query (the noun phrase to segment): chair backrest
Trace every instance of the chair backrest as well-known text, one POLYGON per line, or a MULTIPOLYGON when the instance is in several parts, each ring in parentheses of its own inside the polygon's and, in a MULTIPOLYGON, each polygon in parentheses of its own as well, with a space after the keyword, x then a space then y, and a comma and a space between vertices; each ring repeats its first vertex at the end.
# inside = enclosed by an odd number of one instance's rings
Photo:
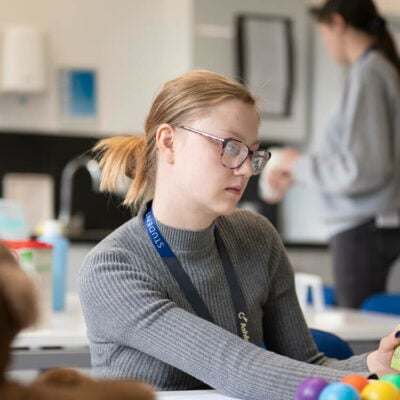
MULTIPOLYGON (((354 353, 349 344, 344 340, 338 336, 332 333, 312 328, 309 329, 319 351, 325 354, 327 357, 334 358, 341 360, 346 359, 354 355, 354 353)), ((267 348, 264 342, 262 342, 261 347, 267 350, 267 348)))
POLYGON ((323 310, 325 305, 324 301, 323 284, 322 279, 319 275, 305 273, 301 273, 295 272, 295 287, 297 296, 301 307, 304 309, 309 306, 311 306, 318 310, 323 310), (312 302, 310 305, 307 301, 312 298, 312 302))
MULTIPOLYGON (((336 304, 336 292, 334 287, 329 285, 323 285, 323 294, 324 302, 325 306, 335 306, 336 304)), ((314 303, 313 296, 313 292, 310 287, 308 291, 307 302, 308 305, 312 305, 314 303)))
POLYGON ((327 357, 341 359, 339 360, 346 359, 354 355, 353 351, 347 342, 338 336, 332 333, 312 328, 311 327, 310 331, 317 346, 319 351, 323 352, 327 357))
POLYGON ((371 296, 364 301, 361 306, 360 305, 361 310, 378 312, 394 314, 400 315, 400 293, 380 293, 371 296))

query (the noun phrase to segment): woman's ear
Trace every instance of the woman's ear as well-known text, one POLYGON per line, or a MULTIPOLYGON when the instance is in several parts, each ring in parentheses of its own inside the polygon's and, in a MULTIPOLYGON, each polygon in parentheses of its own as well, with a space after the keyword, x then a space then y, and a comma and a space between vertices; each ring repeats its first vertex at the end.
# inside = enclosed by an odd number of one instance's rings
POLYGON ((160 156, 169 164, 173 164, 175 158, 174 155, 175 151, 174 144, 175 138, 175 134, 174 130, 172 126, 168 124, 161 124, 157 130, 156 137, 157 148, 160 156))

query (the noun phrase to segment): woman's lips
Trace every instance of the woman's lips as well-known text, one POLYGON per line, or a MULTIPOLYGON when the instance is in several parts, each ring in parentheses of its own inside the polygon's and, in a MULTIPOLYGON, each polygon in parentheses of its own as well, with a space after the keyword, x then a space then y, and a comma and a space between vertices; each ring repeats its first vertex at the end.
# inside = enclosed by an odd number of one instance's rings
POLYGON ((242 192, 242 188, 238 186, 234 186, 232 187, 225 188, 227 189, 225 190, 236 195, 240 195, 242 192))

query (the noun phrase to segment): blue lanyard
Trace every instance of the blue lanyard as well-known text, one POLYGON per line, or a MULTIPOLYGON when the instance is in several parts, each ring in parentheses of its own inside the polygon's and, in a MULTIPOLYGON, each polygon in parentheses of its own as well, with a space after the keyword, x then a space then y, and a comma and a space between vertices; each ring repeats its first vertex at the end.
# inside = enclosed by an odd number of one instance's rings
MULTIPOLYGON (((213 323, 215 323, 208 309, 179 261, 164 238, 159 230, 154 217, 150 203, 144 219, 146 228, 153 245, 159 254, 165 265, 166 265, 190 304, 191 304, 197 315, 213 323)), ((247 309, 242 291, 235 275, 232 263, 224 243, 217 229, 215 229, 215 235, 217 247, 219 252, 234 305, 235 310, 238 334, 245 340, 249 341, 247 309)))

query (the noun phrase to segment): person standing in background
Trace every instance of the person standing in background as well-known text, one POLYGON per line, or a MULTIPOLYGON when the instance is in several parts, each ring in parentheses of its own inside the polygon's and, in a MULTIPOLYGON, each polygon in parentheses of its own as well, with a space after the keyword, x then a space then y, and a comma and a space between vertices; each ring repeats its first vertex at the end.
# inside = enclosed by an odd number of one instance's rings
MULTIPOLYGON (((302 155, 295 149, 287 147, 280 150, 278 166, 273 170, 264 172, 261 182, 282 195, 274 197, 279 199, 294 182, 307 185, 320 193, 325 208, 333 257, 337 305, 357 308, 372 294, 385 291, 386 283, 391 266, 400 254, 400 60, 385 21, 371 0, 328 0, 320 8, 313 10, 326 50, 335 61, 348 66, 347 77, 343 91, 319 149, 302 155)), ((266 193, 265 200, 270 201, 266 193)))

